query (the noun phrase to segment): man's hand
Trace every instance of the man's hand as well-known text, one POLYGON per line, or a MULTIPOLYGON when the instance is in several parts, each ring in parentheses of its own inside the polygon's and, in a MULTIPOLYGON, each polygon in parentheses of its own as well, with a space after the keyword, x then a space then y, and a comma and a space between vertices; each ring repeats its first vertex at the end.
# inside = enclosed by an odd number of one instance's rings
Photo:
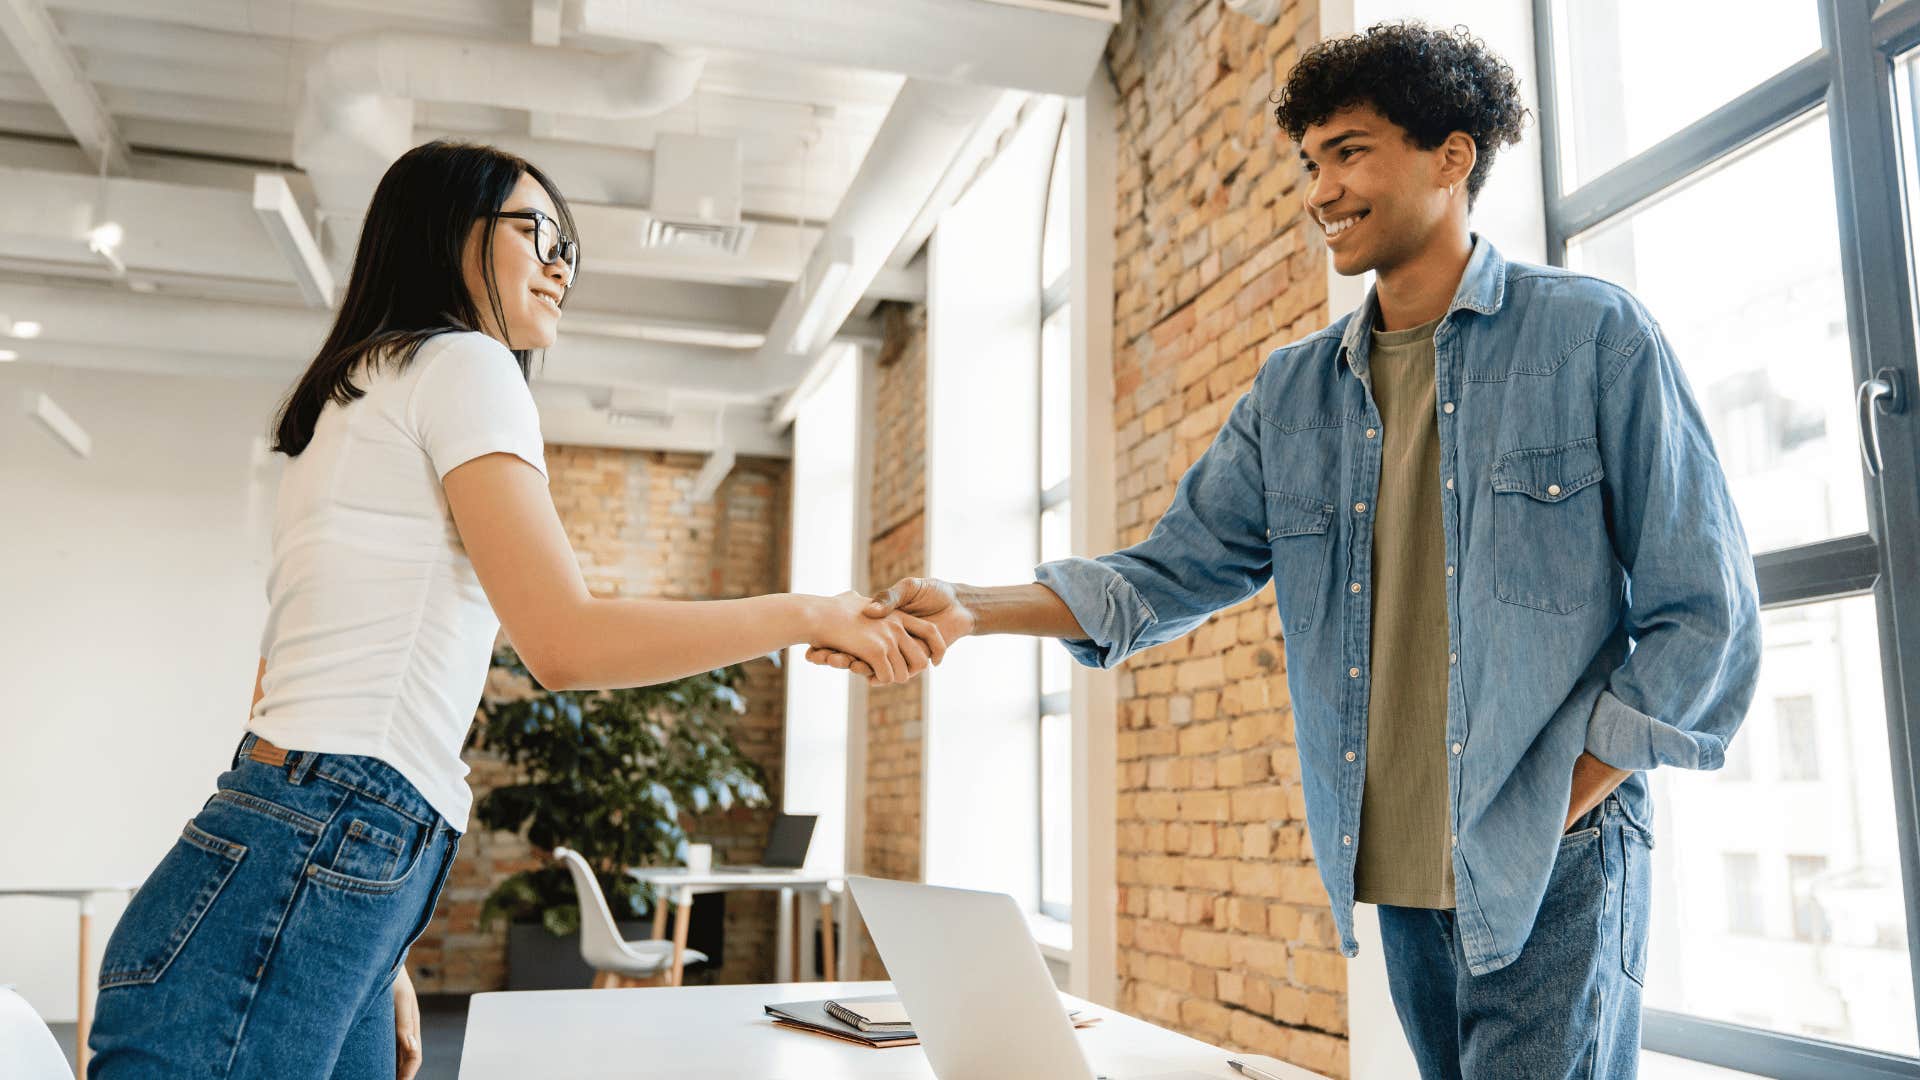
MULTIPOLYGON (((973 631, 976 625, 976 615, 959 599, 955 586, 942 580, 929 578, 904 578, 874 598, 863 610, 862 614, 875 619, 909 616, 932 625, 947 647, 973 631)), ((847 670, 870 679, 874 678, 872 669, 855 657, 830 648, 815 646, 806 652, 806 659, 814 663, 847 670)))
POLYGON ((845 658, 834 666, 852 669, 876 684, 903 683, 941 661, 947 646, 946 636, 931 622, 897 610, 876 614, 869 599, 856 592, 850 591, 816 604, 808 639, 812 643, 808 655, 819 653, 845 658))
POLYGON ((420 1017, 416 994, 407 971, 403 963, 392 984, 392 989, 396 1035, 396 1080, 413 1080, 423 1061, 420 1017))
POLYGON ((1576 762, 1573 772, 1570 803, 1563 826, 1563 833, 1572 827, 1573 823, 1597 806, 1630 776, 1631 772, 1617 769, 1603 762, 1589 752, 1583 752, 1576 762))

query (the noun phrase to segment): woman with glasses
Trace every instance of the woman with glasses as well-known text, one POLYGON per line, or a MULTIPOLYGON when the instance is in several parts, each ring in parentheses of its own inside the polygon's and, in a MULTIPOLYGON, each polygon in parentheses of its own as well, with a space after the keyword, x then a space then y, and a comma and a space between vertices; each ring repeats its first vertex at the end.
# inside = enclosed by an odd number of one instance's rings
POLYGON ((374 191, 336 323, 277 418, 275 449, 288 455, 277 506, 267 619, 248 729, 213 795, 143 884, 113 934, 102 960, 91 1077, 215 1076, 246 1079, 411 1077, 420 1063, 417 1005, 403 963, 409 946, 429 922, 472 802, 460 756, 501 626, 541 684, 554 689, 620 688, 667 681, 801 644, 829 646, 870 664, 878 681, 901 681, 939 660, 945 646, 931 625, 906 617, 885 623, 861 616, 864 598, 776 595, 703 603, 590 596, 549 494, 539 418, 528 385, 533 353, 552 344, 581 259, 567 202, 540 169, 491 147, 431 142, 397 160, 374 191))

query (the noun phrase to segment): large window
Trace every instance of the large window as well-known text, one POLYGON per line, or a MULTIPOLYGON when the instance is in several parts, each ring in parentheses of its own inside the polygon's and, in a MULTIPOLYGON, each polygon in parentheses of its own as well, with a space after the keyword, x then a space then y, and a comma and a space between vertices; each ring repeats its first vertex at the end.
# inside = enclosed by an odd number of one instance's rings
MULTIPOLYGON (((1068 129, 1063 121, 1050 168, 1038 284, 1042 293, 1039 380, 1039 453, 1036 474, 1040 561, 1051 561, 1071 554, 1071 354, 1072 312, 1069 300, 1071 190, 1068 129)), ((1040 773, 1040 912, 1054 919, 1071 922, 1073 817, 1071 796, 1073 751, 1072 738, 1071 660, 1057 640, 1039 640, 1041 693, 1038 726, 1040 773)))
MULTIPOLYGON (((800 401, 794 420, 794 438, 790 584, 795 591, 834 596, 854 587, 855 455, 854 432, 858 414, 860 357, 857 348, 841 344, 829 351, 829 373, 800 401)), ((809 869, 836 874, 845 870, 847 755, 850 680, 843 671, 804 662, 805 645, 790 648, 787 664, 783 811, 819 815, 805 861, 809 869)))
POLYGON ((1653 0, 1536 0, 1549 259, 1629 287, 1664 325, 1710 429, 1753 548, 1764 610, 1761 684, 1724 771, 1655 770, 1654 918, 1646 990, 1648 1048, 1772 1077, 1884 1076, 1920 1073, 1912 933, 1917 907, 1914 736, 1920 701, 1920 455, 1911 417, 1915 380, 1912 234, 1903 205, 1920 205, 1914 49, 1920 42, 1920 0, 1760 0, 1734 8, 1653 0))

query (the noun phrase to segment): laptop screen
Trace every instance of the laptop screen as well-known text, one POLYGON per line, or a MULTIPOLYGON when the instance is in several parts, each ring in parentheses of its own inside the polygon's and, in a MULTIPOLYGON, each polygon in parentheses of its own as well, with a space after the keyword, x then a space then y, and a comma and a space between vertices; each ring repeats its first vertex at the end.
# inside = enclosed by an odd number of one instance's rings
POLYGON ((795 868, 803 867, 818 815, 777 813, 774 818, 762 862, 766 867, 795 868))

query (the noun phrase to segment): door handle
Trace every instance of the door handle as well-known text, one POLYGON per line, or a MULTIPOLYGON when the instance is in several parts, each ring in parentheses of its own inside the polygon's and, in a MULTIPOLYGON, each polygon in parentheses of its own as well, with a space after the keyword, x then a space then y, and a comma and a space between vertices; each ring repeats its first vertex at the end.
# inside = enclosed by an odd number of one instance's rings
POLYGON ((1875 477, 1880 475, 1883 465, 1877 421, 1880 414, 1897 414, 1905 411, 1905 399, 1899 372, 1891 368, 1882 368, 1870 379, 1860 384, 1856 392, 1856 402, 1860 447, 1869 475, 1875 477))

